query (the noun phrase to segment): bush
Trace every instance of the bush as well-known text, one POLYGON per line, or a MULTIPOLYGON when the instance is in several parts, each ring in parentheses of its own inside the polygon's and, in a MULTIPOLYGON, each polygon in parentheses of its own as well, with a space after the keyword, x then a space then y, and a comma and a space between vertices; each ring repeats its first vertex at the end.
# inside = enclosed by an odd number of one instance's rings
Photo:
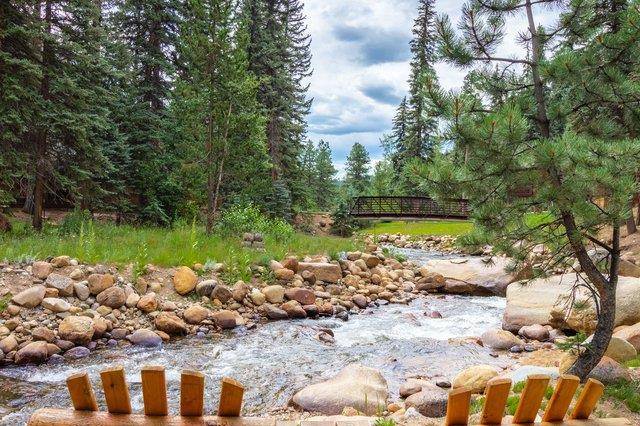
POLYGON ((349 207, 346 201, 339 202, 340 203, 332 214, 333 222, 331 230, 333 234, 345 237, 349 237, 360 228, 360 224, 358 220, 353 218, 349 213, 349 207))
POLYGON ((87 210, 76 209, 72 212, 64 217, 58 229, 58 233, 61 235, 77 235, 83 228, 87 223, 92 221, 92 214, 87 210))
POLYGON ((262 214, 258 208, 250 204, 248 205, 235 205, 230 207, 223 212, 216 224, 216 230, 218 234, 225 236, 238 236, 246 232, 258 232, 270 236, 278 241, 285 241, 289 239, 294 235, 294 229, 290 224, 281 219, 271 219, 262 214))

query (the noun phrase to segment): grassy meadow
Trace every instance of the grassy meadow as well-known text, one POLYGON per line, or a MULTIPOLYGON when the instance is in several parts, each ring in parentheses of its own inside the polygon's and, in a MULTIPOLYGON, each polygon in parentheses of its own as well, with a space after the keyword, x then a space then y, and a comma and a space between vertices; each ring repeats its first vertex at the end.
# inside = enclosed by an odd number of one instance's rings
POLYGON ((400 234, 416 236, 419 235, 447 235, 456 236, 468 233, 472 230, 473 226, 472 221, 460 220, 427 220, 423 221, 403 221, 377 222, 362 231, 365 234, 372 234, 376 235, 383 234, 400 234))

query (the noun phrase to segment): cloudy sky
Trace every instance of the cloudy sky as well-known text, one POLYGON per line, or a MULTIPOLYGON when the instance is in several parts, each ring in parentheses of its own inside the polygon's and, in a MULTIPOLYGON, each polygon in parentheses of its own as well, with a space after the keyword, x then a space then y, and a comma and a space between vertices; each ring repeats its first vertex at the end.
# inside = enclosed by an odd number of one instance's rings
MULTIPOLYGON (((321 139, 328 141, 332 147, 334 162, 339 170, 343 170, 345 158, 354 142, 365 144, 374 162, 383 156, 379 141, 382 134, 389 131, 396 106, 406 93, 409 70, 411 29, 417 12, 417 0, 306 0, 305 9, 312 38, 311 48, 313 56, 312 65, 314 69, 309 94, 315 100, 309 118, 309 137, 316 142, 321 139)), ((461 84, 463 73, 444 64, 438 64, 436 68, 441 84, 447 88, 456 88, 461 84)), ((449 14, 454 22, 458 21, 463 0, 436 0, 436 12, 449 14)), ((521 49, 516 44, 507 42, 502 50, 506 53, 517 54, 521 49)), ((512 25, 513 30, 521 29, 522 25, 512 25)))

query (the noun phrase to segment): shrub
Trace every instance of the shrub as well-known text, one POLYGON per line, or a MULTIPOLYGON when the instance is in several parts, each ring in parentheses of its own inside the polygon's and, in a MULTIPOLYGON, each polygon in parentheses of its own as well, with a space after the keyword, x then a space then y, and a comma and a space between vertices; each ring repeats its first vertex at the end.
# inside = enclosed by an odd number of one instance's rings
POLYGON ((360 228, 360 223, 349 214, 349 208, 348 203, 342 200, 332 214, 333 222, 331 230, 333 234, 345 237, 349 237, 360 228))
POLYGON ((294 229, 290 224, 283 220, 278 218, 271 219, 266 216, 256 207, 250 204, 243 205, 234 205, 225 210, 216 224, 216 230, 218 234, 225 236, 237 236, 247 232, 258 232, 270 236, 278 241, 285 241, 291 238, 294 233, 294 229))
POLYGON ((77 235, 86 224, 92 221, 92 214, 87 210, 76 209, 72 212, 64 217, 58 229, 58 233, 61 235, 77 235))

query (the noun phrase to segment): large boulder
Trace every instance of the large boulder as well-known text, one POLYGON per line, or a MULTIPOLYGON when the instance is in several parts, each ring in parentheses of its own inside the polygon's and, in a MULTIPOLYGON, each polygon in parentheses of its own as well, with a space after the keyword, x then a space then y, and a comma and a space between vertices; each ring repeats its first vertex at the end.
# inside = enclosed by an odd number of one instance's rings
POLYGON ((516 336, 510 332, 505 330, 499 329, 491 329, 484 332, 481 336, 481 340, 484 346, 494 349, 503 350, 507 350, 515 346, 519 346, 524 344, 524 342, 516 336))
POLYGON ((57 289, 59 295, 64 297, 73 296, 74 288, 74 281, 70 278, 66 276, 55 273, 51 273, 48 277, 45 282, 46 287, 53 288, 57 289))
POLYGON ((621 260, 619 266, 619 275, 622 276, 640 278, 640 266, 637 265, 627 260, 621 260))
POLYGON ((301 274, 304 271, 310 271, 315 277, 315 279, 328 283, 337 283, 342 277, 342 270, 338 264, 321 262, 300 262, 298 266, 298 270, 301 274))
POLYGON ((527 339, 541 341, 546 341, 550 337, 549 329, 545 326, 538 324, 533 324, 535 325, 524 326, 518 331, 518 335, 519 335, 527 339))
POLYGON ((32 272, 33 276, 39 279, 44 280, 53 272, 54 268, 52 264, 48 262, 41 261, 37 261, 32 264, 32 272))
POLYGON ((157 329, 166 333, 170 335, 183 335, 187 333, 187 327, 184 321, 172 312, 161 312, 155 319, 155 325, 157 329))
POLYGON ((197 281, 197 276, 194 271, 190 268, 186 266, 182 266, 177 269, 173 277, 173 281, 174 287, 177 293, 184 295, 192 291, 196 287, 197 281))
POLYGON ((126 296, 125 292, 122 288, 113 286, 106 289, 98 294, 96 298, 97 303, 101 305, 107 306, 113 309, 117 309, 121 307, 125 304, 126 300, 126 296))
POLYGON ((504 271, 508 263, 508 259, 496 257, 489 263, 485 262, 482 258, 442 259, 437 259, 429 260, 425 265, 427 270, 431 273, 441 274, 445 279, 445 285, 443 291, 449 293, 475 295, 481 296, 492 295, 504 296, 508 285, 513 282, 515 277, 504 271))
POLYGON ((595 368, 590 372, 589 377, 596 379, 605 384, 613 384, 620 381, 631 381, 632 377, 628 369, 610 357, 604 356, 595 368))
POLYGON ((294 395, 292 401, 294 405, 306 411, 317 412, 330 415, 339 415, 345 407, 352 407, 359 411, 368 415, 375 415, 381 406, 386 407, 388 395, 387 382, 379 371, 359 364, 351 364, 342 369, 336 376, 323 382, 307 386, 294 395))
POLYGON ((20 292, 11 299, 12 302, 18 305, 22 306, 26 308, 32 308, 37 306, 41 303, 44 298, 46 291, 45 287, 42 285, 36 285, 20 292))
POLYGON ((78 345, 85 345, 90 342, 94 334, 93 320, 91 318, 83 316, 68 316, 60 323, 58 333, 61 339, 70 341, 78 345))
MULTIPOLYGON (((636 350, 633 345, 625 340, 618 337, 613 336, 610 340, 606 351, 604 355, 620 363, 623 363, 632 359, 636 358, 638 354, 636 350)), ((585 341, 585 343, 589 343, 593 339, 593 335, 588 337, 585 341)))
MULTIPOLYGON (((597 319, 591 295, 580 289, 576 290, 576 297, 572 298, 575 281, 583 279, 575 274, 558 275, 525 283, 519 282, 510 284, 507 289, 507 304, 503 318, 503 328, 517 333, 523 326, 538 324, 545 325, 551 325, 555 328, 568 329, 590 333, 594 332, 597 319)), ((616 301, 616 325, 630 325, 640 322, 640 279, 629 277, 619 277, 616 301)))
POLYGON ((625 340, 631 344, 636 350, 636 351, 640 352, 640 323, 631 326, 625 327, 615 333, 614 336, 621 339, 625 340))
POLYGON ((115 285, 115 280, 112 274, 99 274, 95 273, 97 274, 92 274, 87 278, 89 290, 92 295, 97 295, 103 291, 115 285))
POLYGON ((405 401, 405 406, 408 408, 414 407, 421 415, 428 417, 444 417, 446 414, 448 398, 448 392, 443 389, 431 384, 422 387, 420 391, 409 396, 405 401))
POLYGON ((49 356, 48 351, 48 346, 47 342, 43 341, 35 341, 37 342, 32 342, 23 347, 22 349, 18 350, 15 356, 15 364, 40 364, 45 362, 49 356))
POLYGON ((486 365, 476 365, 468 368, 460 372, 454 379, 452 386, 455 390, 455 388, 465 387, 471 390, 472 393, 482 393, 490 379, 498 376, 498 372, 494 367, 486 365))

